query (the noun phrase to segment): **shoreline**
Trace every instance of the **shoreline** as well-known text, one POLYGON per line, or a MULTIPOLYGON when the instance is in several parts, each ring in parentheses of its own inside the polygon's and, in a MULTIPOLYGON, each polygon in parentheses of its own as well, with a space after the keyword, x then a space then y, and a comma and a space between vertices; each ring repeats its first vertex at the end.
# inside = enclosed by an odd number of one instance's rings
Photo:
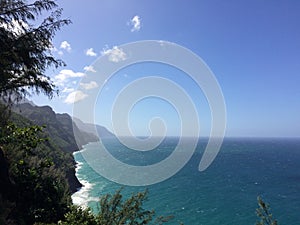
POLYGON ((90 190, 93 188, 94 184, 89 183, 88 181, 80 177, 78 173, 79 173, 80 169, 83 167, 84 163, 76 160, 75 155, 77 154, 81 154, 81 152, 85 150, 85 146, 89 144, 91 143, 89 143, 85 145, 83 145, 81 150, 74 152, 73 153, 73 157, 76 164, 75 167, 75 175, 77 179, 81 185, 76 191, 72 193, 71 197, 73 204, 84 208, 87 208, 90 201, 97 201, 100 199, 95 199, 89 195, 90 190))

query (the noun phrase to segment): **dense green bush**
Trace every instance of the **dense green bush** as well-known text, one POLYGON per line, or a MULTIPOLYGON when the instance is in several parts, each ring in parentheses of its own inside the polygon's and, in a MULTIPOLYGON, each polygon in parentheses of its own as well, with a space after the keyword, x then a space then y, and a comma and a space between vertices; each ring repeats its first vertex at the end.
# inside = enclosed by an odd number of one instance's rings
POLYGON ((41 127, 36 126, 20 128, 12 124, 1 130, 0 144, 9 165, 8 172, 9 179, 12 187, 10 200, 14 203, 11 207, 10 212, 7 219, 14 219, 17 224, 32 224, 35 222, 55 222, 62 218, 67 211, 71 201, 68 185, 64 173, 58 166, 54 164, 53 159, 36 147, 46 139, 40 137, 42 131, 41 127))
POLYGON ((143 208, 143 204, 147 197, 147 191, 134 194, 130 197, 124 200, 120 189, 114 195, 108 194, 101 197, 99 201, 99 213, 95 215, 91 213, 90 208, 84 209, 77 206, 72 206, 70 211, 66 214, 64 220, 57 223, 60 225, 126 225, 135 225, 154 224, 159 225, 167 222, 173 218, 172 216, 161 216, 155 217, 155 210, 147 210, 143 208))

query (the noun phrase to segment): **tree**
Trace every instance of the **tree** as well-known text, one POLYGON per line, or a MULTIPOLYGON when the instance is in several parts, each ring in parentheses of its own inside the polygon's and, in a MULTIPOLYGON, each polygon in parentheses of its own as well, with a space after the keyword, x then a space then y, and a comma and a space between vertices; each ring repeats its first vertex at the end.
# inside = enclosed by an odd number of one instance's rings
POLYGON ((10 200, 14 202, 9 213, 4 214, 5 219, 13 221, 17 224, 32 224, 35 222, 56 222, 63 217, 71 203, 71 199, 68 186, 64 172, 59 168, 55 164, 52 157, 45 152, 38 148, 46 140, 42 135, 42 127, 35 126, 20 128, 12 124, 5 129, 5 132, 0 137, 0 146, 3 146, 3 151, 7 159, 9 166, 9 179, 12 183, 11 194, 10 200))
POLYGON ((142 207, 144 199, 146 201, 147 192, 143 192, 133 195, 124 202, 122 200, 121 190, 118 190, 113 196, 109 194, 103 196, 100 200, 100 212, 98 216, 98 220, 100 221, 100 224, 109 224, 113 225, 124 224, 148 224, 153 219, 154 211, 152 210, 144 210, 142 207))
POLYGON ((113 194, 107 194, 101 197, 99 203, 99 212, 97 215, 93 215, 87 207, 87 209, 83 209, 77 206, 72 206, 70 211, 65 216, 64 221, 60 221, 57 225, 123 225, 142 225, 151 224, 160 225, 169 221, 174 216, 160 216, 155 218, 155 210, 147 210, 143 208, 143 204, 147 197, 147 191, 134 194, 124 201, 120 189, 113 194))
POLYGON ((270 209, 269 205, 264 202, 260 196, 257 199, 259 207, 256 211, 257 216, 260 218, 260 222, 257 222, 256 225, 277 225, 277 221, 273 219, 270 209))
POLYGON ((70 207, 70 211, 65 215, 64 221, 60 221, 59 220, 58 225, 98 225, 98 223, 95 215, 92 214, 89 209, 83 209, 82 207, 74 206, 74 205, 70 207))
POLYGON ((0 1, 0 97, 8 101, 12 95, 16 98, 19 99, 33 93, 43 93, 51 98, 56 93, 55 86, 45 72, 50 66, 58 67, 64 65, 64 62, 53 57, 51 50, 53 48, 52 41, 55 34, 62 26, 70 23, 70 20, 65 19, 61 19, 62 9, 58 8, 55 0, 38 0, 28 5, 25 0, 17 0, 5 1, 0 1), (43 20, 38 26, 34 24, 43 11, 49 11, 50 15, 43 20))
POLYGON ((31 4, 24 0, 0 0, 0 7, 0 154, 0 161, 5 163, 0 165, 0 179, 5 178, 4 188, 0 189, 0 209, 6 209, 0 212, 0 222, 7 224, 33 224, 33 222, 56 222, 66 213, 71 200, 64 172, 54 164, 53 159, 47 154, 38 152, 37 148, 42 140, 39 136, 41 128, 35 126, 31 127, 19 128, 15 126, 7 126, 10 114, 9 109, 13 101, 21 99, 32 93, 42 93, 51 98, 57 92, 54 84, 45 73, 48 68, 65 65, 63 61, 57 59, 52 55, 51 48, 53 48, 52 41, 55 34, 62 26, 69 24, 71 20, 61 19, 62 9, 58 8, 55 0, 37 0, 31 4), (41 14, 46 11, 50 14, 39 24, 41 14), (11 196, 6 195, 5 190, 11 187, 11 196))

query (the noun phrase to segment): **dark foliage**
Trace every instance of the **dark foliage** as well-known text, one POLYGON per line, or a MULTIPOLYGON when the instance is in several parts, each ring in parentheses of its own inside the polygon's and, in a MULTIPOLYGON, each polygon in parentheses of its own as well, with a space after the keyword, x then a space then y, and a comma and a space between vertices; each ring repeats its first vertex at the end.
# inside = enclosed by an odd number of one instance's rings
POLYGON ((58 8, 56 2, 51 0, 41 0, 30 3, 26 1, 16 0, 12 1, 0 1, 0 122, 0 159, 1 163, 0 168, 1 183, 0 196, 0 218, 1 224, 32 224, 36 222, 57 222, 67 211, 71 201, 68 185, 66 181, 66 170, 71 165, 64 165, 66 155, 51 146, 42 133, 42 127, 34 126, 29 122, 20 117, 13 118, 18 125, 10 124, 12 114, 10 108, 13 102, 19 100, 32 93, 43 93, 51 98, 56 92, 54 84, 45 74, 46 68, 64 65, 62 61, 54 58, 51 53, 52 40, 56 32, 63 26, 69 24, 69 20, 61 19, 62 10, 58 8), (39 18, 43 12, 48 12, 49 16, 45 18, 39 18), (41 19, 41 23, 36 22, 41 19), (57 162, 61 162, 61 167, 57 162))
POLYGON ((67 211, 71 201, 68 185, 63 171, 54 163, 54 159, 43 148, 38 148, 45 140, 40 134, 42 131, 42 127, 35 126, 20 128, 12 124, 1 130, 0 144, 9 166, 8 171, 9 180, 12 188, 10 198, 6 198, 6 205, 9 201, 11 204, 9 211, 2 220, 13 221, 17 224, 32 224, 35 222, 55 222, 62 218, 67 211))
POLYGON ((99 213, 96 215, 92 214, 89 209, 83 209, 79 207, 72 206, 70 211, 65 216, 64 220, 57 223, 60 225, 113 225, 138 225, 151 224, 160 225, 167 222, 173 218, 172 216, 163 217, 163 216, 155 217, 155 210, 147 210, 143 208, 143 204, 147 197, 147 191, 134 194, 129 198, 124 200, 120 189, 114 195, 108 194, 101 197, 99 203, 99 213))
POLYGON ((269 205, 263 201, 261 197, 258 197, 257 199, 259 207, 256 211, 257 216, 260 218, 260 221, 255 224, 257 225, 277 225, 277 222, 273 217, 271 213, 269 205))

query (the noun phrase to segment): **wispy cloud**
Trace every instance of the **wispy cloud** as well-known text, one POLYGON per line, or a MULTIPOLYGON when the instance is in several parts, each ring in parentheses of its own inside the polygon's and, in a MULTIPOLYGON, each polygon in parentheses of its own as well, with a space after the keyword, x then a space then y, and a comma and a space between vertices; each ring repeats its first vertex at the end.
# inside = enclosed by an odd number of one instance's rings
POLYGON ((132 26, 131 31, 132 32, 139 31, 141 28, 141 20, 139 16, 137 15, 135 15, 130 21, 130 25, 132 26))
POLYGON ((105 49, 100 53, 103 55, 107 55, 109 59, 109 61, 116 62, 118 62, 123 61, 127 59, 126 54, 122 49, 117 47, 118 46, 115 46, 111 49, 105 49))
POLYGON ((87 96, 88 98, 88 95, 81 91, 74 91, 70 93, 69 93, 67 97, 64 102, 68 104, 72 104, 76 102, 80 101, 86 98, 87 96))
POLYGON ((85 66, 84 69, 84 71, 88 72, 92 72, 95 73, 96 71, 93 66, 85 66))
POLYGON ((65 93, 69 93, 74 91, 75 89, 74 88, 66 87, 65 87, 62 92, 65 93))
POLYGON ((86 90, 88 90, 93 89, 98 87, 98 84, 94 81, 92 81, 88 83, 80 83, 80 86, 86 90))
POLYGON ((85 76, 85 74, 81 72, 74 72, 73 70, 65 69, 63 70, 61 70, 59 74, 54 77, 54 81, 57 85, 62 86, 64 86, 65 83, 68 82, 69 78, 79 78, 85 76))
POLYGON ((61 41, 60 48, 61 49, 65 50, 69 52, 73 49, 71 49, 71 45, 66 41, 63 41, 62 43, 61 41))
POLYGON ((60 50, 53 46, 53 47, 49 49, 52 53, 56 53, 60 55, 60 56, 63 55, 63 51, 60 50))
POLYGON ((88 56, 96 57, 97 55, 98 54, 94 52, 93 48, 90 48, 86 50, 85 54, 88 56))

